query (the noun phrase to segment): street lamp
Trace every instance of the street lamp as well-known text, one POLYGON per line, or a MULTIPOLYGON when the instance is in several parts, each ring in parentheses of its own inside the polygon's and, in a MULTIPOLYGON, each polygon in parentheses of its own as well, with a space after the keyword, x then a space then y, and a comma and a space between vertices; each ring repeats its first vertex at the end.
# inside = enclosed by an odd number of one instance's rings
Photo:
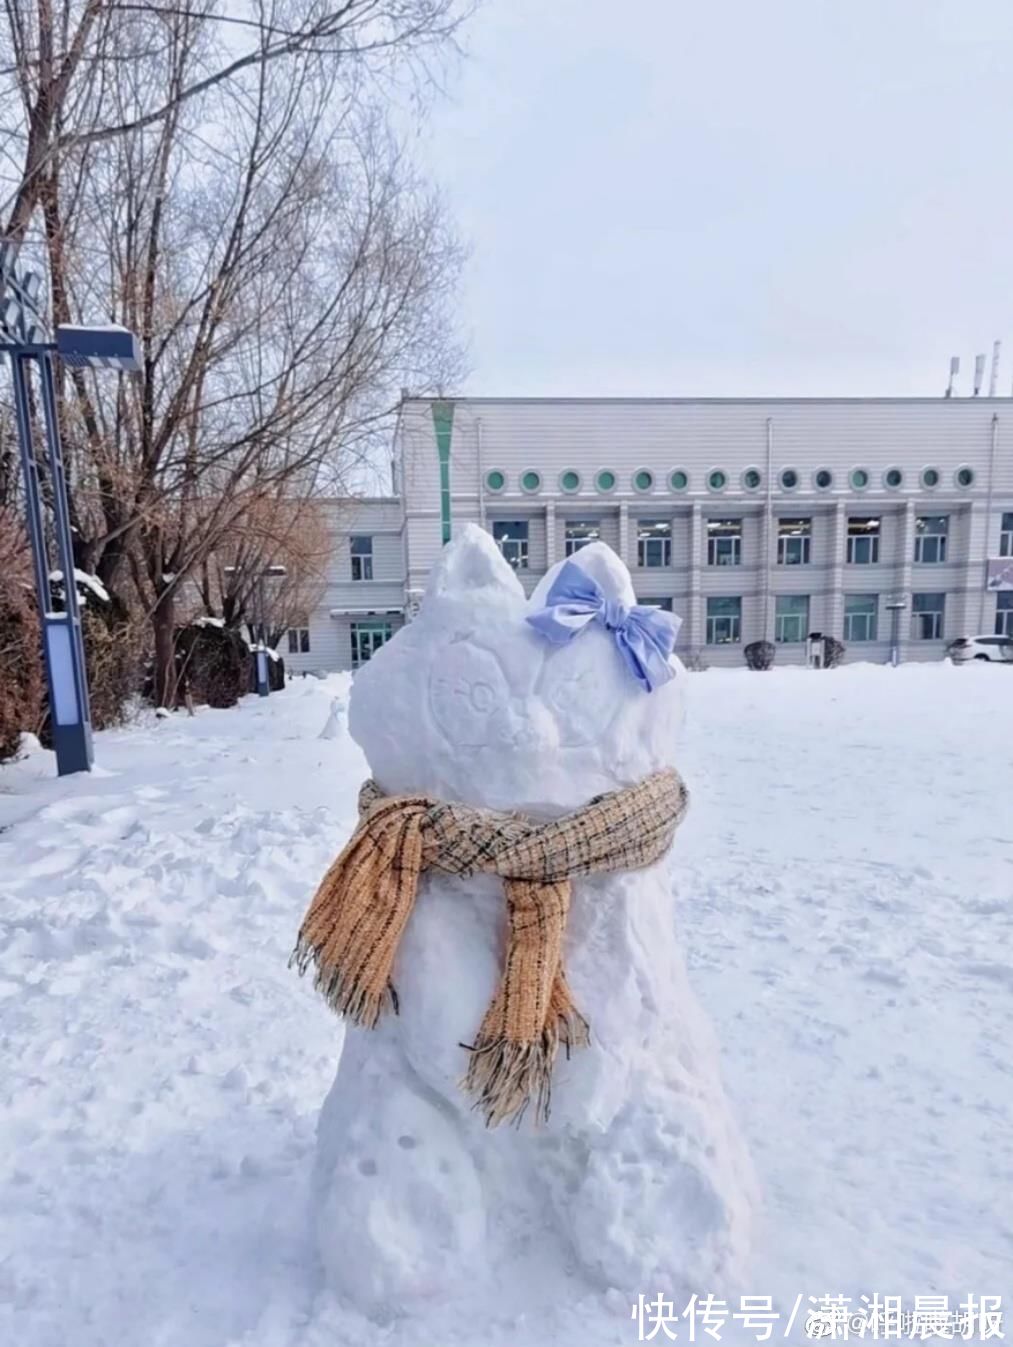
MULTIPOLYGON (((257 687, 258 696, 265 697, 269 695, 270 691, 266 637, 266 608, 264 583, 267 578, 281 578, 288 574, 285 565, 273 564, 260 571, 256 578, 257 600, 257 610, 255 626, 257 634, 257 643, 254 650, 257 687)), ((238 568, 234 566, 226 566, 223 572, 227 574, 235 574, 238 568)))
POLYGON ((136 338, 123 327, 58 326, 55 343, 47 339, 46 323, 40 305, 42 282, 38 274, 20 270, 17 265, 18 243, 0 239, 0 354, 10 357, 20 452, 23 470, 36 593, 40 618, 52 730, 58 775, 90 770, 93 762, 92 732, 85 660, 74 565, 67 486, 59 431, 53 363, 54 352, 69 365, 135 371, 142 367, 136 338), (64 611, 54 611, 39 464, 33 445, 29 371, 33 362, 38 369, 56 547, 63 579, 64 611))
POLYGON ((891 614, 891 649, 890 662, 893 667, 898 667, 900 660, 900 616, 907 606, 907 601, 902 595, 896 595, 887 600, 885 607, 891 614))

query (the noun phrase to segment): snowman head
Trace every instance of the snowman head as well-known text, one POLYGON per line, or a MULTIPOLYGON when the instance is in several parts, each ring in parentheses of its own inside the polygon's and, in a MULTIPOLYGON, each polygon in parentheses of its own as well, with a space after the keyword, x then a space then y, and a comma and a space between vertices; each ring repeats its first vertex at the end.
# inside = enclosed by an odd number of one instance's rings
MULTIPOLYGON (((576 807, 594 795, 633 783, 661 768, 677 765, 677 738, 683 711, 684 671, 673 657, 676 678, 647 693, 621 656, 612 633, 594 621, 563 646, 551 643, 525 620, 541 609, 562 562, 542 579, 530 600, 488 532, 470 524, 443 551, 430 579, 419 616, 383 646, 354 677, 349 706, 349 727, 381 787, 391 793, 420 792, 481 806, 550 815, 576 807)), ((607 600, 630 607, 635 601, 629 573, 617 555, 603 543, 593 543, 571 558, 595 581, 607 600)))

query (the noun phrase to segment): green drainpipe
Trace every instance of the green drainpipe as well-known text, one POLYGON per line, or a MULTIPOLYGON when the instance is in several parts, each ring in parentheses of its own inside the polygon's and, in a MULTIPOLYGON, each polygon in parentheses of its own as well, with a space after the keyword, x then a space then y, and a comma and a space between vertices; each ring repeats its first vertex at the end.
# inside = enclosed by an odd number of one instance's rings
POLYGON ((438 454, 440 465, 440 494, 442 533, 442 541, 445 545, 451 539, 451 499, 450 476, 450 455, 454 409, 453 402, 433 402, 432 413, 438 454))

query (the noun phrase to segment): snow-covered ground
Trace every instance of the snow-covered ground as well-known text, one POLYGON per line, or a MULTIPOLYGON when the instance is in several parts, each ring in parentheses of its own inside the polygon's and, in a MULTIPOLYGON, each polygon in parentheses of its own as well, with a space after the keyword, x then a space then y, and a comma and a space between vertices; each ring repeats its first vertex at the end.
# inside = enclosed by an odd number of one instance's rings
MULTIPOLYGON (((265 702, 250 697, 235 711, 178 716, 99 736, 96 773, 58 782, 46 753, 0 770, 0 1343, 28 1347, 496 1347, 600 1347, 637 1341, 628 1305, 562 1294, 551 1322, 501 1322, 494 1304, 376 1328, 342 1309, 322 1290, 307 1213, 316 1118, 340 1053, 341 1028, 310 987, 286 968, 296 928, 315 884, 350 830, 364 762, 346 737, 319 738, 340 680, 306 680, 265 702)), ((685 942, 693 981, 722 1038, 725 1080, 765 1189, 752 1288, 784 1309, 776 1340, 798 1295, 993 1295, 1011 1292, 1013 1223, 1013 675, 1005 668, 914 666, 893 670, 860 665, 831 672, 715 672, 691 676, 683 767, 695 801, 678 839, 674 915, 685 942)), ((719 1341, 753 1343, 759 1334, 727 1322, 719 1341)))

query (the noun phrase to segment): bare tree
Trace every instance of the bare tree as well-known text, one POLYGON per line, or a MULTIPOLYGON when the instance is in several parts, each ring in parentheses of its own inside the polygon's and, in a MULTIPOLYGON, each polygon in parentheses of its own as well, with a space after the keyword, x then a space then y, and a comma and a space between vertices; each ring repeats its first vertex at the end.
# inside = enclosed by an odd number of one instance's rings
MULTIPOLYGON (((438 201, 416 178, 354 64, 350 72, 304 35, 312 8, 293 4, 283 33, 280 11, 258 9, 259 58, 224 64, 217 16, 186 7, 97 5, 75 11, 88 40, 63 42, 61 61, 81 61, 115 24, 117 55, 94 56, 104 122, 95 127, 93 90, 40 113, 45 154, 33 161, 29 196, 41 210, 56 320, 99 312, 139 333, 144 367, 142 380, 96 381, 78 371, 61 393, 80 562, 115 590, 129 584, 153 625, 158 699, 172 703, 177 595, 252 522, 267 517, 283 497, 306 501, 323 481, 340 483, 387 425, 402 385, 422 391, 442 386, 456 359, 445 312, 459 257, 438 201)), ((435 40, 454 8, 449 0, 401 0, 393 6, 350 0, 340 8, 357 57, 390 56, 399 30, 407 45, 435 40)), ((48 64, 24 58, 25 107, 39 101, 48 64)), ((7 0, 12 27, 21 7, 7 0)))
POLYGON ((0 72, 9 83, 0 92, 0 151, 5 161, 8 197, 0 213, 6 236, 22 239, 28 231, 46 179, 70 151, 154 125, 177 114, 182 103, 198 100, 217 86, 237 83, 254 67, 268 63, 286 64, 312 55, 374 79, 404 68, 405 58, 425 58, 450 42, 473 7, 471 0, 339 0, 321 5, 318 0, 255 0, 246 15, 229 11, 219 0, 144 3, 127 0, 4 0, 0 52, 10 52, 13 59, 0 72), (144 54, 158 58, 172 41, 172 29, 180 20, 214 29, 214 40, 206 42, 200 63, 187 70, 185 79, 158 90, 143 106, 110 114, 106 96, 113 67, 144 54))
POLYGON ((198 588, 201 612, 221 618, 227 626, 246 625, 253 639, 256 623, 263 617, 271 646, 277 645, 286 631, 305 625, 309 613, 317 605, 325 589, 326 575, 332 552, 333 504, 316 499, 300 499, 281 491, 274 500, 262 499, 201 567, 198 588), (284 572, 264 580, 271 568, 284 572))

